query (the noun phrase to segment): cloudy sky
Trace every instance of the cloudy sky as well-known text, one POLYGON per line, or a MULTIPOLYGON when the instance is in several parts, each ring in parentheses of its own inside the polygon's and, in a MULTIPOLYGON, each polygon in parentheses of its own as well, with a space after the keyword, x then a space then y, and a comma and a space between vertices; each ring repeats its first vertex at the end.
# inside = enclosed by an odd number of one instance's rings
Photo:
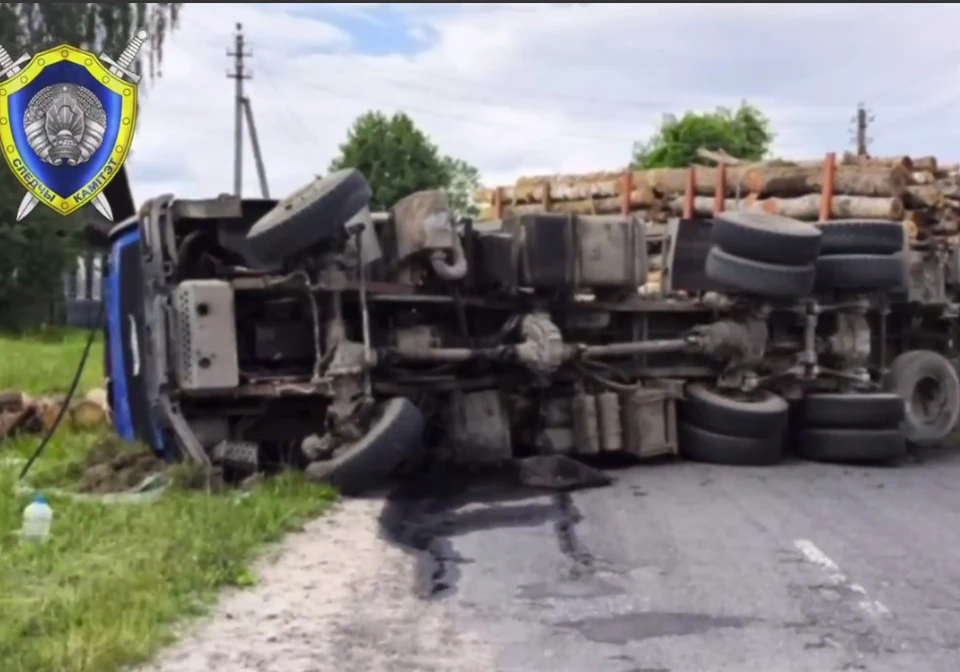
MULTIPOLYGON (((233 81, 226 78, 235 24, 241 21, 253 56, 248 63, 254 79, 246 83, 256 119, 272 196, 282 196, 326 169, 354 117, 370 109, 408 112, 445 152, 477 165, 486 184, 509 183, 522 174, 616 169, 627 164, 633 140, 648 138, 664 113, 735 105, 743 98, 757 105, 772 119, 778 135, 776 153, 791 158, 811 158, 852 147, 852 121, 858 102, 864 101, 875 117, 870 130, 873 154, 933 154, 950 161, 960 160, 960 47, 960 5, 882 4, 395 4, 377 3, 271 4, 190 4, 184 5, 181 28, 166 42, 162 78, 151 84, 142 105, 137 138, 129 162, 137 202, 167 191, 192 198, 232 191, 233 81)), ((245 141, 244 194, 256 197, 259 189, 249 144, 245 141)))

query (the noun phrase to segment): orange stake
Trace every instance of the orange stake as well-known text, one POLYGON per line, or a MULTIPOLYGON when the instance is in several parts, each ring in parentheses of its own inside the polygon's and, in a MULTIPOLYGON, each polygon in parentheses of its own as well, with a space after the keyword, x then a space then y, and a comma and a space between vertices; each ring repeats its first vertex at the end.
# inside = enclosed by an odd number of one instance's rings
POLYGON ((713 213, 715 216, 723 212, 725 208, 726 178, 726 163, 720 162, 717 167, 713 213))
POLYGON ((836 154, 832 152, 826 154, 823 163, 823 182, 822 187, 819 220, 824 221, 830 219, 832 211, 832 202, 834 195, 836 168, 836 154))
POLYGON ((684 219, 693 219, 695 215, 694 201, 696 188, 695 166, 690 166, 688 169, 686 186, 684 198, 683 211, 683 215, 684 219))
POLYGON ((622 215, 624 218, 629 217, 632 210, 633 172, 628 169, 624 174, 622 187, 623 191, 622 196, 622 215))

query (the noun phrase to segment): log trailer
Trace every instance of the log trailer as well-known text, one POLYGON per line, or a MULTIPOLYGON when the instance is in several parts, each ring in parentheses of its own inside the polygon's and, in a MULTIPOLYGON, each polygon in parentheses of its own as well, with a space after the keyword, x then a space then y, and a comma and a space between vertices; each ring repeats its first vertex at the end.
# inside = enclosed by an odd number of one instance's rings
POLYGON ((773 465, 789 446, 805 458, 828 461, 890 461, 905 455, 908 444, 931 445, 947 439, 960 416, 960 381, 957 376, 957 249, 939 241, 912 245, 900 221, 801 221, 767 213, 718 211, 711 218, 671 217, 657 241, 630 213, 604 215, 533 212, 483 224, 453 220, 444 192, 422 191, 402 199, 388 212, 370 212, 371 187, 358 171, 346 170, 318 179, 282 200, 154 198, 110 232, 111 255, 105 277, 108 390, 116 429, 126 439, 143 441, 167 459, 186 459, 240 473, 292 464, 350 494, 374 486, 396 469, 424 457, 460 465, 490 465, 530 455, 592 456, 621 453, 639 458, 677 454, 693 460, 740 465, 773 465), (645 290, 653 247, 663 259, 659 287, 645 290))

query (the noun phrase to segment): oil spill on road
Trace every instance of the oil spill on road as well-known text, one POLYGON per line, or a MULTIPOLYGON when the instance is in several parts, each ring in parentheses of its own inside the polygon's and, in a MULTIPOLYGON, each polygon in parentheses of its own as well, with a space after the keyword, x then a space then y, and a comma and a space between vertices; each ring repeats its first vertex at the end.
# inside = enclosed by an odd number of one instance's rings
POLYGON ((555 524, 555 531, 561 552, 573 562, 572 575, 577 578, 594 573, 595 559, 576 534, 576 525, 583 520, 582 515, 575 505, 569 492, 555 495, 554 500, 560 515, 555 524))
POLYGON ((660 637, 701 634, 710 630, 721 628, 743 628, 757 619, 747 617, 719 616, 697 613, 673 612, 640 612, 557 623, 556 626, 574 629, 587 639, 594 642, 605 644, 624 645, 630 642, 660 637))
POLYGON ((572 529, 580 517, 568 495, 555 495, 549 503, 522 501, 544 497, 543 490, 518 487, 514 481, 493 475, 459 475, 446 473, 429 475, 401 485, 389 495, 379 520, 386 539, 410 551, 417 559, 415 574, 415 593, 424 599, 440 599, 455 594, 462 566, 474 562, 456 551, 451 540, 455 537, 484 530, 518 527, 536 527, 553 522, 562 548, 579 566, 592 561, 582 548, 572 529))

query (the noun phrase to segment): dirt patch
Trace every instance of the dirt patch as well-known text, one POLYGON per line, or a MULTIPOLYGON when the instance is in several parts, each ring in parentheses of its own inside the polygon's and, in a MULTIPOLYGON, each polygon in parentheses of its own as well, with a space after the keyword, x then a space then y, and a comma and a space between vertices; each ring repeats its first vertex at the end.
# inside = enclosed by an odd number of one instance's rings
POLYGON ((181 642, 162 652, 158 658, 137 672, 204 672, 215 668, 237 672, 315 672, 319 670, 337 670, 341 672, 492 672, 497 669, 493 653, 477 634, 465 627, 455 604, 422 600, 413 593, 413 558, 383 538, 377 521, 383 504, 376 500, 343 500, 334 511, 306 525, 304 531, 287 538, 273 562, 264 560, 257 569, 258 585, 249 590, 233 591, 224 596, 210 620, 196 624, 181 642))
POLYGON ((165 463, 156 457, 153 452, 145 448, 131 448, 115 437, 107 437, 97 442, 83 463, 83 469, 77 488, 78 492, 96 494, 120 492, 133 488, 149 476, 161 472, 166 467, 165 463))

